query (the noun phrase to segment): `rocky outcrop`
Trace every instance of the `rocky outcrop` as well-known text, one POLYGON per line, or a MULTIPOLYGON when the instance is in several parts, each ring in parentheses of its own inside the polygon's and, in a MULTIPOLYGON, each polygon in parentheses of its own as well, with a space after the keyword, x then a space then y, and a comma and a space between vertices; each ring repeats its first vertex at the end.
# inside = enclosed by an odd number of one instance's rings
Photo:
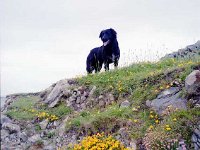
POLYGON ((200 95, 200 70, 194 70, 193 72, 188 75, 185 81, 185 86, 186 90, 189 95, 200 95))
POLYGON ((172 107, 180 109, 187 109, 186 105, 187 103, 186 99, 180 97, 180 87, 172 87, 170 88, 166 90, 165 90, 158 95, 157 98, 151 101, 146 101, 146 105, 149 107, 150 107, 155 110, 158 114, 162 115, 165 110, 169 107, 172 107))
POLYGON ((188 46, 182 49, 180 49, 176 52, 175 52, 168 54, 162 58, 160 59, 173 58, 189 58, 194 57, 198 55, 200 55, 200 41, 195 42, 197 43, 188 46))
POLYGON ((103 94, 99 96, 98 97, 94 95, 95 89, 96 91, 96 86, 90 87, 81 86, 76 83, 77 82, 71 79, 69 80, 64 79, 66 80, 61 80, 58 82, 54 84, 42 92, 41 92, 40 96, 41 98, 41 102, 48 104, 48 107, 52 108, 53 107, 54 107, 61 102, 67 103, 66 104, 66 105, 76 111, 79 111, 96 106, 99 108, 103 108, 107 105, 113 104, 111 103, 115 101, 114 95, 110 93, 106 94, 103 94))
POLYGON ((189 99, 189 103, 193 106, 196 107, 200 107, 200 71, 198 70, 194 70, 193 72, 188 75, 185 81, 185 87, 187 94, 187 98, 189 99))
POLYGON ((194 149, 197 150, 199 150, 200 148, 200 121, 199 124, 194 130, 191 140, 192 141, 194 145, 194 149))

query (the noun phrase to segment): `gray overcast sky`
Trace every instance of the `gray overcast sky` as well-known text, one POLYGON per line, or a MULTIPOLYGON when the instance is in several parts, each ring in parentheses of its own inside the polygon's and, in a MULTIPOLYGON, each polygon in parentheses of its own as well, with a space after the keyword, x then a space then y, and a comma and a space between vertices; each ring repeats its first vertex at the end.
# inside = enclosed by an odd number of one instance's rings
POLYGON ((118 40, 121 51, 120 66, 126 65, 136 61, 151 60, 156 60, 165 54, 194 43, 200 39, 200 0, 108 0, 102 0, 100 1, 92 0, 2 0, 0 2, 0 31, 1 67, 1 95, 22 92, 33 92, 42 90, 59 80, 65 78, 73 77, 86 74, 85 67, 86 58, 90 50, 95 47, 103 44, 98 37, 101 30, 112 27, 118 32, 118 40))

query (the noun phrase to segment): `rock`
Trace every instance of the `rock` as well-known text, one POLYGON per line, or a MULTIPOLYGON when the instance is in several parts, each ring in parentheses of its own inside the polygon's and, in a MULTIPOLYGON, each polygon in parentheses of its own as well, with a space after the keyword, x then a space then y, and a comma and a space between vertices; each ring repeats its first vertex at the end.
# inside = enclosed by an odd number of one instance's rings
POLYGON ((23 133, 19 133, 19 137, 21 142, 26 142, 28 139, 28 137, 25 132, 21 132, 23 133))
POLYGON ((102 96, 101 94, 98 98, 98 100, 103 100, 104 98, 103 94, 102 96))
POLYGON ((109 101, 111 101, 111 102, 115 100, 113 94, 109 94, 108 97, 109 101))
POLYGON ((36 134, 34 135, 29 138, 28 137, 28 141, 32 142, 30 143, 35 143, 37 141, 41 140, 40 134, 36 134))
POLYGON ((72 95, 70 90, 69 89, 65 89, 64 87, 63 92, 63 96, 64 94, 65 98, 68 98, 72 95))
POLYGON ((71 102, 72 101, 67 101, 66 104, 68 107, 72 107, 74 103, 73 101, 71 102))
POLYGON ((199 70, 195 70, 187 76, 185 82, 185 86, 186 90, 189 95, 200 95, 200 72, 199 70))
POLYGON ((89 96, 92 96, 94 93, 96 89, 96 86, 93 86, 91 92, 90 90, 89 96))
POLYGON ((65 129, 66 123, 69 119, 68 115, 62 122, 60 126, 58 128, 58 134, 59 136, 63 136, 65 132, 65 129))
POLYGON ((20 128, 19 125, 11 123, 7 122, 9 123, 4 123, 2 126, 3 129, 8 130, 10 134, 12 133, 16 133, 20 132, 20 128))
POLYGON ((43 147, 43 150, 56 150, 56 148, 55 144, 52 143, 48 145, 43 147))
POLYGON ((100 108, 105 107, 105 103, 106 104, 104 100, 100 100, 98 105, 99 105, 100 108))
POLYGON ((180 88, 178 87, 172 87, 168 89, 167 89, 160 93, 157 97, 158 99, 163 98, 167 96, 170 96, 175 94, 180 91, 180 88))
POLYGON ((151 101, 149 100, 146 101, 146 106, 149 107, 151 107, 151 101))
POLYGON ((83 94, 85 90, 85 87, 81 86, 78 88, 78 91, 80 91, 80 94, 83 94))
POLYGON ((128 100, 124 100, 126 101, 123 101, 120 105, 121 108, 128 107, 130 106, 130 102, 128 100))
POLYGON ((8 123, 12 122, 11 121, 11 119, 5 115, 1 114, 1 124, 8 123))
POLYGON ((82 103, 81 102, 81 98, 79 97, 77 97, 76 102, 78 104, 82 103))
POLYGON ((130 149, 132 150, 136 150, 137 148, 136 141, 135 140, 131 140, 130 145, 130 149))
POLYGON ((2 129, 1 132, 1 141, 2 141, 7 137, 9 137, 9 133, 8 130, 2 129))
POLYGON ((82 95, 81 98, 81 103, 85 101, 86 99, 86 97, 82 95))
POLYGON ((128 132, 127 132, 126 128, 120 128, 118 132, 123 139, 127 139, 129 136, 128 132))
POLYGON ((83 109, 81 110, 86 109, 86 105, 87 104, 83 103, 79 106, 83 109))
POLYGON ((67 101, 73 102, 74 101, 75 103, 76 99, 74 96, 69 97, 69 100, 67 101))
POLYGON ((174 95, 167 95, 164 97, 162 96, 161 98, 157 98, 151 101, 150 106, 153 109, 160 115, 162 115, 163 111, 169 106, 173 106, 174 108, 183 109, 187 109, 186 104, 187 103, 186 99, 180 98, 180 92, 179 92, 174 95))
POLYGON ((46 129, 47 126, 49 121, 46 119, 41 122, 39 124, 42 130, 46 129))
POLYGON ((52 85, 48 88, 41 92, 39 96, 43 99, 41 100, 45 100, 49 94, 55 86, 57 84, 54 84, 52 85))
POLYGON ((69 88, 69 85, 68 80, 60 80, 60 81, 56 83, 55 87, 53 87, 53 88, 49 94, 48 95, 44 102, 50 105, 49 106, 49 107, 53 107, 57 105, 58 103, 59 101, 60 103, 61 98, 63 95, 63 91, 65 91, 68 86, 69 88))
POLYGON ((176 52, 171 53, 166 55, 162 58, 161 57, 161 61, 162 59, 171 58, 191 58, 199 55, 200 51, 200 41, 195 42, 197 43, 188 46, 182 49, 180 49, 176 52))
POLYGON ((194 145, 194 149, 197 150, 199 150, 200 148, 200 128, 196 128, 193 133, 192 136, 191 140, 194 145))

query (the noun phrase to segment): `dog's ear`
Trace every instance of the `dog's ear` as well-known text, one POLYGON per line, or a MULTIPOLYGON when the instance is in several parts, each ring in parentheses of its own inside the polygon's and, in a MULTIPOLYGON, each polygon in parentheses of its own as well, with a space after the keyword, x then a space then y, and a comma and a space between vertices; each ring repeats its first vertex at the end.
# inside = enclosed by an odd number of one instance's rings
POLYGON ((117 33, 114 29, 110 28, 110 30, 114 37, 115 39, 117 37, 117 33))
POLYGON ((99 38, 101 38, 103 35, 104 30, 100 32, 99 38))

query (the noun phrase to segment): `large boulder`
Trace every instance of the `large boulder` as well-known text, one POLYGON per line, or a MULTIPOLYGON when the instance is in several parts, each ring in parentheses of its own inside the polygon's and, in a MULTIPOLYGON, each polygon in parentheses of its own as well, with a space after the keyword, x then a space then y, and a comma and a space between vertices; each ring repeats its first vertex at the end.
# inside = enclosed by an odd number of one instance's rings
POLYGON ((3 129, 8 130, 10 134, 13 133, 19 133, 20 131, 20 126, 16 124, 9 122, 5 123, 2 125, 2 127, 3 129))
POLYGON ((48 104, 49 107, 53 107, 57 105, 60 101, 62 96, 63 96, 63 91, 65 91, 69 89, 67 88, 71 85, 67 82, 69 81, 65 79, 63 80, 61 80, 58 82, 56 84, 53 88, 48 89, 48 92, 50 93, 46 93, 49 95, 47 95, 45 100, 43 101, 48 104), (49 92, 49 90, 50 90, 52 91, 49 92))
POLYGON ((185 82, 185 86, 186 90, 189 95, 200 95, 200 72, 199 70, 195 70, 187 76, 185 82))
POLYGON ((187 103, 186 99, 180 97, 180 89, 177 87, 172 87, 168 89, 163 91, 162 93, 157 96, 157 98, 151 101, 147 101, 148 108, 149 107, 150 107, 155 110, 158 114, 162 115, 165 110, 170 106, 172 106, 174 108, 183 109, 187 109, 186 103, 187 103))

